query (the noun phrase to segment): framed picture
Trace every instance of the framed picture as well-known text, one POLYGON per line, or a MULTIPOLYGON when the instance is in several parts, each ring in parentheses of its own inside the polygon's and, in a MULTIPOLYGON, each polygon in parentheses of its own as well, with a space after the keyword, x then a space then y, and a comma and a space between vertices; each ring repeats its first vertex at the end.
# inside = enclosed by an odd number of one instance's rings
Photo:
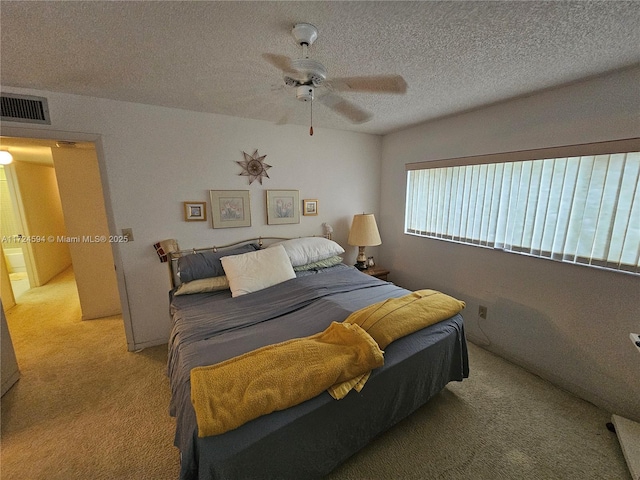
POLYGON ((267 222, 269 225, 290 224, 300 223, 299 191, 295 190, 266 190, 267 202, 267 222))
POLYGON ((316 199, 307 199, 303 200, 303 215, 306 216, 313 216, 318 215, 318 200, 316 199))
POLYGON ((212 210, 212 228, 245 227, 251 226, 250 195, 249 190, 210 190, 210 194, 212 210))
POLYGON ((206 221, 206 202, 183 202, 184 207, 185 221, 206 221))

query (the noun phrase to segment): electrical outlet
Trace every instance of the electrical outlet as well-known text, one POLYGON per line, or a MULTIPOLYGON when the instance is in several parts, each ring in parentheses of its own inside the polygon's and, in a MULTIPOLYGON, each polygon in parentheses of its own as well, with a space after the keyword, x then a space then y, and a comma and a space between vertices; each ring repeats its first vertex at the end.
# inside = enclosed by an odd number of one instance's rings
POLYGON ((487 318, 487 307, 482 305, 480 305, 478 310, 478 314, 480 318, 485 319, 487 318))
POLYGON ((131 228, 126 228, 121 230, 122 234, 127 240, 127 242, 131 242, 134 241, 133 233, 131 228))
POLYGON ((630 338, 631 340, 634 344, 636 348, 640 351, 640 334, 634 333, 630 333, 630 338))

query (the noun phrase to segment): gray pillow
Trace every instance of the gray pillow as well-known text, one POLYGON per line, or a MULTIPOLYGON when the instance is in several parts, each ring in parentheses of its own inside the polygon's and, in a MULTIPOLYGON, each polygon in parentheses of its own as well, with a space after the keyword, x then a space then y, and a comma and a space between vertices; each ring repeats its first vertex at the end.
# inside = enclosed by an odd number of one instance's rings
POLYGON ((220 258, 226 256, 237 255, 261 249, 257 244, 248 244, 236 248, 223 250, 217 252, 209 251, 196 253, 183 256, 178 259, 178 273, 181 283, 188 282, 200 279, 221 276, 225 274, 220 258))
POLYGON ((315 262, 309 263, 304 265, 293 267, 296 272, 300 271, 313 270, 317 270, 334 266, 338 264, 342 263, 342 257, 338 256, 334 256, 315 262))

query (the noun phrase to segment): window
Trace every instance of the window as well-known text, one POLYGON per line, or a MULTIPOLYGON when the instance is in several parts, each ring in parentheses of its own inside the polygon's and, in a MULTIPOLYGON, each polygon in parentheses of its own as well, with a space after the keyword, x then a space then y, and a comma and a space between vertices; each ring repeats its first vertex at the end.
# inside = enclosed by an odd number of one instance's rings
POLYGON ((522 253, 567 262, 596 266, 640 274, 640 139, 566 147, 407 165, 407 190, 405 220, 405 233, 522 253))

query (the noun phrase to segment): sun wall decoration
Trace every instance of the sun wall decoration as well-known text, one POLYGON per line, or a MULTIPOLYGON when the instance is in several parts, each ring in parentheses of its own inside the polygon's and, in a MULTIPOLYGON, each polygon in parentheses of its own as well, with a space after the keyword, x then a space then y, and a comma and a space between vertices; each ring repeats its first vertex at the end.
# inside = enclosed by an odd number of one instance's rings
POLYGON ((249 185, 255 180, 258 180, 261 185, 263 177, 270 178, 266 171, 272 166, 263 162, 267 155, 258 156, 258 150, 256 149, 252 155, 250 155, 243 151, 244 159, 243 161, 236 161, 243 169, 242 173, 238 174, 241 176, 249 176, 249 185))

